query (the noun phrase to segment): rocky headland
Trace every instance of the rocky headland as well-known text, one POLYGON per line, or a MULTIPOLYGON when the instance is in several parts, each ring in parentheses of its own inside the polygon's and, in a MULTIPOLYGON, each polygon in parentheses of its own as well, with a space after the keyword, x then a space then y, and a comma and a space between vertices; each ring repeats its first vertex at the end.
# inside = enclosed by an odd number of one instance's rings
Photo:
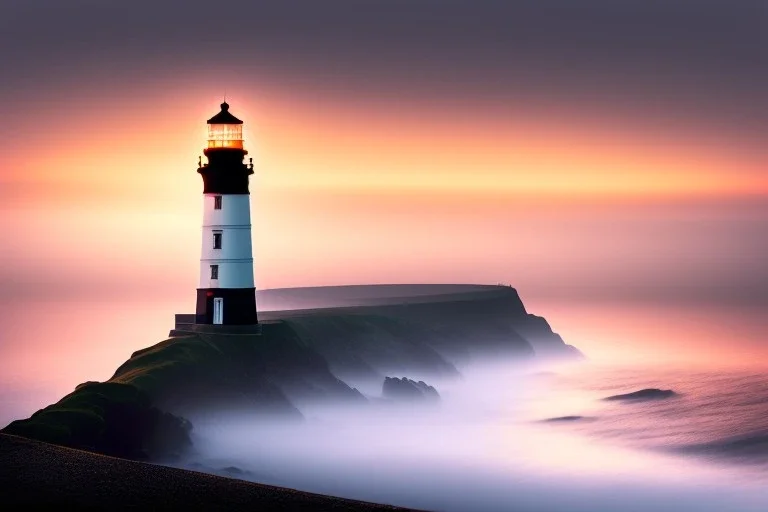
POLYGON ((577 349, 564 343, 543 318, 528 313, 514 288, 501 286, 435 285, 385 285, 271 290, 261 293, 259 300, 298 305, 300 309, 261 312, 261 333, 198 332, 192 327, 176 326, 170 338, 133 354, 107 382, 85 382, 64 398, 25 419, 12 422, 2 432, 74 448, 136 460, 172 460, 191 446, 190 433, 196 421, 213 421, 230 413, 302 421, 302 407, 326 400, 364 406, 369 400, 355 388, 359 383, 376 382, 385 398, 416 392, 433 398, 439 393, 432 387, 411 379, 384 379, 390 375, 405 375, 416 378, 459 378, 462 367, 486 359, 534 360, 538 358, 570 359, 583 357, 577 349))

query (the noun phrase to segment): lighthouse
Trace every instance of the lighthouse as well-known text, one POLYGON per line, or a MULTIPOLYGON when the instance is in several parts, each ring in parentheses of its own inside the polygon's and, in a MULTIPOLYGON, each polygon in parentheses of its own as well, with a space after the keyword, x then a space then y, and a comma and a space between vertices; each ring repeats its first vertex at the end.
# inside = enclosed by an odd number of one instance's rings
POLYGON ((203 204, 202 245, 196 307, 195 325, 254 325, 258 323, 255 297, 250 210, 249 177, 253 172, 252 158, 247 165, 244 160, 247 153, 243 145, 243 122, 230 113, 228 104, 224 101, 221 105, 221 111, 207 121, 208 131, 207 146, 203 151, 208 163, 200 161, 198 171, 203 180, 203 204))

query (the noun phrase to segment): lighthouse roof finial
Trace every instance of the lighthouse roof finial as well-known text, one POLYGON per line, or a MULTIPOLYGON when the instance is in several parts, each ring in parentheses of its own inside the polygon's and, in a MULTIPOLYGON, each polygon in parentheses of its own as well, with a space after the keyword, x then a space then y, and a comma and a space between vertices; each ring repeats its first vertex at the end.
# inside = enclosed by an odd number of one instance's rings
POLYGON ((229 105, 225 100, 221 105, 221 111, 207 121, 207 124, 243 124, 243 121, 237 118, 229 112, 229 105))

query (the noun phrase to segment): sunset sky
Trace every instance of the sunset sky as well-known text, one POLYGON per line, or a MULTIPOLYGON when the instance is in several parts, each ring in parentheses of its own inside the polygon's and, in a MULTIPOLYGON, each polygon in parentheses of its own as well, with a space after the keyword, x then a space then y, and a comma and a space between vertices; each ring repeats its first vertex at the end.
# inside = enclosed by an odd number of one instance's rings
MULTIPOLYGON (((334 284, 417 282, 511 283, 543 315, 556 304, 737 306, 760 312, 768 302, 768 53, 768 4, 751 0, 525 0, 521 1, 385 0, 183 1, 5 0, 0 18, 0 138, 5 142, 0 177, 0 226, 5 234, 0 278, 5 302, 168 300, 178 312, 192 308, 199 259, 202 181, 195 171, 205 140, 205 119, 216 113, 225 94, 233 113, 245 121, 246 144, 257 170, 251 181, 256 283, 261 288, 334 284)), ((6 330, 2 343, 22 343, 6 330)))

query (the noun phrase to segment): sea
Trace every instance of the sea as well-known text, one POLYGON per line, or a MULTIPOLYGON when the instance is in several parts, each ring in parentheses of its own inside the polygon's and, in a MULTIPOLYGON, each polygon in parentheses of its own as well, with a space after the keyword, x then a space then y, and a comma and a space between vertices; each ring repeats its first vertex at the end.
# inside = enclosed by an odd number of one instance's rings
MULTIPOLYGON (((714 312, 628 309, 611 312, 598 305, 591 312, 541 304, 528 308, 547 317, 556 330, 586 353, 586 360, 576 363, 543 362, 536 365, 499 361, 461 367, 462 379, 427 381, 438 389, 442 399, 435 404, 393 403, 379 399, 380 389, 360 387, 372 400, 367 407, 353 409, 327 404, 304 411, 304 422, 283 424, 229 416, 211 424, 195 423, 195 452, 183 461, 167 461, 168 465, 307 491, 428 510, 480 512, 503 511, 768 511, 768 365, 753 348, 763 345, 766 320, 760 311, 747 323, 743 310, 714 312), (672 390, 667 396, 643 400, 605 400, 645 389, 672 390), (696 353, 706 355, 691 364, 696 353), (624 358, 600 356, 622 353, 624 358), (726 357, 741 350, 739 358, 726 357)), ((18 302, 4 307, 0 368, 0 419, 4 424, 54 402, 85 380, 105 380, 133 352, 166 337, 179 303, 18 302)))
POLYGON ((198 425, 195 436, 199 452, 179 466, 216 474, 321 493, 429 510, 462 511, 768 511, 768 373, 751 368, 715 371, 607 365, 586 362, 534 368, 499 362, 465 370, 462 380, 436 383, 442 397, 439 405, 375 403, 364 411, 324 406, 305 413, 306 421, 297 425, 277 425, 236 418, 214 425, 198 425), (669 390, 673 393, 645 399, 605 399, 646 389, 669 390))
POLYGON ((556 373, 544 373, 538 376, 541 382, 541 395, 533 399, 540 401, 541 413, 563 414, 554 426, 595 441, 649 452, 690 458, 703 465, 724 466, 741 472, 753 479, 762 480, 768 477, 768 372, 751 367, 739 369, 713 370, 677 368, 619 367, 587 365, 556 373), (645 389, 670 390, 673 394, 637 399, 605 399, 645 389))

